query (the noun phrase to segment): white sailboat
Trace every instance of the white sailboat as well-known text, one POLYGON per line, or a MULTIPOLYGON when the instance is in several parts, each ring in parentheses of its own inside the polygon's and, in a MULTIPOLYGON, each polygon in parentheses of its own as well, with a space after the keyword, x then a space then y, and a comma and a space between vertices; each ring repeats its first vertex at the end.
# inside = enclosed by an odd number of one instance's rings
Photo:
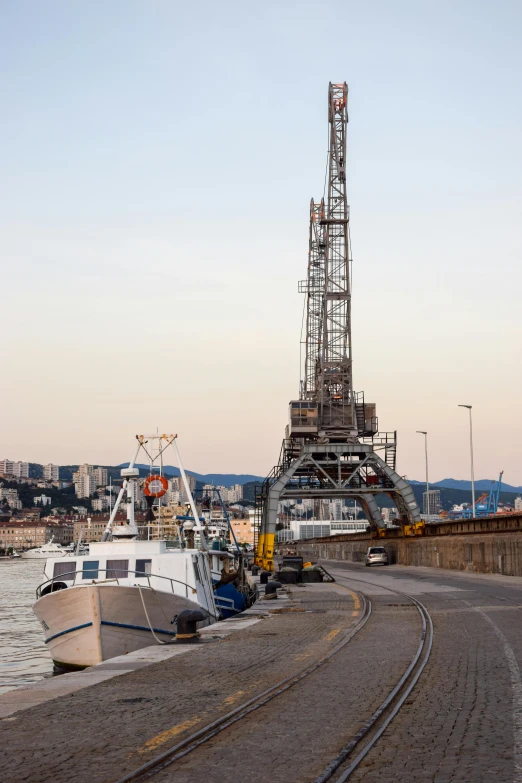
MULTIPOLYGON (((45 640, 55 663, 61 666, 81 668, 157 643, 165 644, 173 641, 176 634, 178 614, 185 609, 201 609, 205 619, 199 625, 208 625, 221 618, 215 599, 212 581, 210 555, 177 447, 176 435, 137 436, 139 445, 133 460, 121 473, 124 481, 101 542, 90 543, 88 555, 68 555, 59 561, 47 560, 44 571, 47 579, 37 590, 37 599, 33 609, 44 630, 45 640), (134 465, 142 447, 148 453, 146 443, 159 440, 158 451, 160 457, 170 444, 175 450, 186 493, 196 522, 193 529, 199 534, 200 548, 168 549, 165 541, 137 541, 138 531, 134 518, 135 488, 140 474, 134 465), (125 497, 127 511, 125 520, 115 522, 117 512, 125 497)), ((164 492, 165 481, 161 474, 146 478, 146 491, 149 496, 160 497, 164 492)))

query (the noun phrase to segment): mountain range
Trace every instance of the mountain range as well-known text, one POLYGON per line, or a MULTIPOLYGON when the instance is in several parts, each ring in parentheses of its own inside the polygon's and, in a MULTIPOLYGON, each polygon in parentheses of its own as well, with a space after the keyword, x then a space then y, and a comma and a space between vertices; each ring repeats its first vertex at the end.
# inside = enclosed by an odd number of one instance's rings
MULTIPOLYGON (((186 469, 186 473, 195 477, 196 479, 204 484, 212 484, 216 486, 224 486, 229 488, 236 484, 244 485, 251 482, 264 481, 264 477, 248 474, 221 474, 217 473, 207 474, 200 474, 194 471, 186 469)), ((180 471, 176 466, 167 465, 162 467, 164 475, 170 477, 180 477, 180 471)), ((149 471, 149 465, 145 464, 136 463, 135 467, 141 470, 149 471)), ((127 467, 129 463, 127 462, 117 466, 121 468, 127 467)))
MULTIPOLYGON (((264 482, 264 477, 251 474, 223 474, 219 473, 203 474, 190 470, 185 471, 195 477, 198 483, 229 487, 238 484, 243 485, 264 482)), ((441 481, 430 483, 430 488, 471 491, 471 481, 451 478, 446 478, 441 481)), ((480 479, 475 481, 475 489, 478 493, 490 490, 499 479, 480 479)), ((71 481, 73 472, 79 468, 76 464, 68 466, 61 466, 61 478, 71 481)), ((502 482, 501 493, 522 494, 522 485, 516 486, 502 482)), ((117 466, 105 466, 113 479, 119 478, 120 468, 127 467, 129 463, 125 462, 117 466)), ((163 466, 163 473, 169 477, 177 477, 181 474, 178 468, 171 465, 163 466)), ((42 466, 35 463, 30 463, 30 477, 42 477, 42 466)), ((136 464, 144 476, 149 473, 149 464, 136 464)), ((409 484, 420 487, 425 486, 425 481, 409 479, 409 484)))
MULTIPOLYGON (((430 483, 430 488, 459 489, 471 491, 472 486, 470 480, 459 480, 451 478, 447 478, 438 482, 430 483)), ((481 479, 474 482, 475 486, 475 490, 481 492, 488 491, 497 483, 498 479, 481 479)), ((502 482, 501 488, 503 492, 522 493, 522 486, 515 486, 502 482)), ((425 485, 424 481, 408 480, 411 485, 425 485)))

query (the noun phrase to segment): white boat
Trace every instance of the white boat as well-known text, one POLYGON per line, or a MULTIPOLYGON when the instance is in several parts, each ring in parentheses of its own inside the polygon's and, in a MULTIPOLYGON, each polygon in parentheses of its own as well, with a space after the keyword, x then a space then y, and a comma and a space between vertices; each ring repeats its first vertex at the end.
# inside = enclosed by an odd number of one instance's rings
MULTIPOLYGON (((89 543, 89 555, 68 555, 58 562, 48 559, 44 571, 47 580, 37 589, 37 601, 32 607, 43 628, 45 640, 54 662, 59 666, 81 668, 158 643, 171 643, 176 637, 178 615, 185 609, 200 610, 203 618, 199 623, 200 627, 215 622, 221 615, 214 596, 210 555, 179 455, 175 436, 137 436, 140 444, 130 467, 121 471, 124 482, 101 542, 89 543), (166 440, 159 454, 171 443, 177 454, 180 469, 196 522, 194 529, 201 541, 200 548, 168 549, 165 541, 137 541, 138 530, 134 518, 135 485, 139 479, 139 470, 133 467, 140 450, 150 439, 166 440), (127 511, 127 520, 115 522, 116 513, 125 495, 127 511)), ((159 497, 166 482, 160 482, 161 475, 146 478, 148 496, 159 497)))
POLYGON ((25 559, 37 559, 60 558, 64 558, 67 554, 66 550, 59 544, 53 542, 53 536, 49 542, 41 547, 27 550, 22 552, 21 557, 25 559))

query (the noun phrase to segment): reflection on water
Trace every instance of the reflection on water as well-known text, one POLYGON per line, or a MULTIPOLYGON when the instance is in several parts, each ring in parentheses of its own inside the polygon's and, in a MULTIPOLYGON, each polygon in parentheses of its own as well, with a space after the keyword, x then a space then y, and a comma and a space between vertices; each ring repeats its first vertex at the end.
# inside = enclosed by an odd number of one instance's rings
POLYGON ((52 659, 44 643, 42 629, 31 608, 35 600, 35 588, 44 581, 43 570, 46 560, 8 560, 0 559, 0 694, 16 687, 24 686, 51 675, 53 668, 52 659))

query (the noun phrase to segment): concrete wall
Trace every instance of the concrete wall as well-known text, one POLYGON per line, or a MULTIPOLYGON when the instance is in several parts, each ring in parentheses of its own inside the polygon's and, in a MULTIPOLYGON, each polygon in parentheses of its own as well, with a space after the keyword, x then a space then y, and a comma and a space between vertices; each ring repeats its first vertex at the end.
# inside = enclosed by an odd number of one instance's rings
POLYGON ((372 545, 383 545, 387 549, 392 563, 408 566, 423 566, 483 573, 497 573, 507 575, 522 576, 522 515, 514 515, 507 518, 492 518, 488 520, 448 523, 430 526, 425 536, 413 537, 403 537, 396 532, 384 539, 375 539, 368 535, 347 535, 299 542, 291 546, 306 558, 314 561, 331 559, 362 563, 368 547, 372 545))

